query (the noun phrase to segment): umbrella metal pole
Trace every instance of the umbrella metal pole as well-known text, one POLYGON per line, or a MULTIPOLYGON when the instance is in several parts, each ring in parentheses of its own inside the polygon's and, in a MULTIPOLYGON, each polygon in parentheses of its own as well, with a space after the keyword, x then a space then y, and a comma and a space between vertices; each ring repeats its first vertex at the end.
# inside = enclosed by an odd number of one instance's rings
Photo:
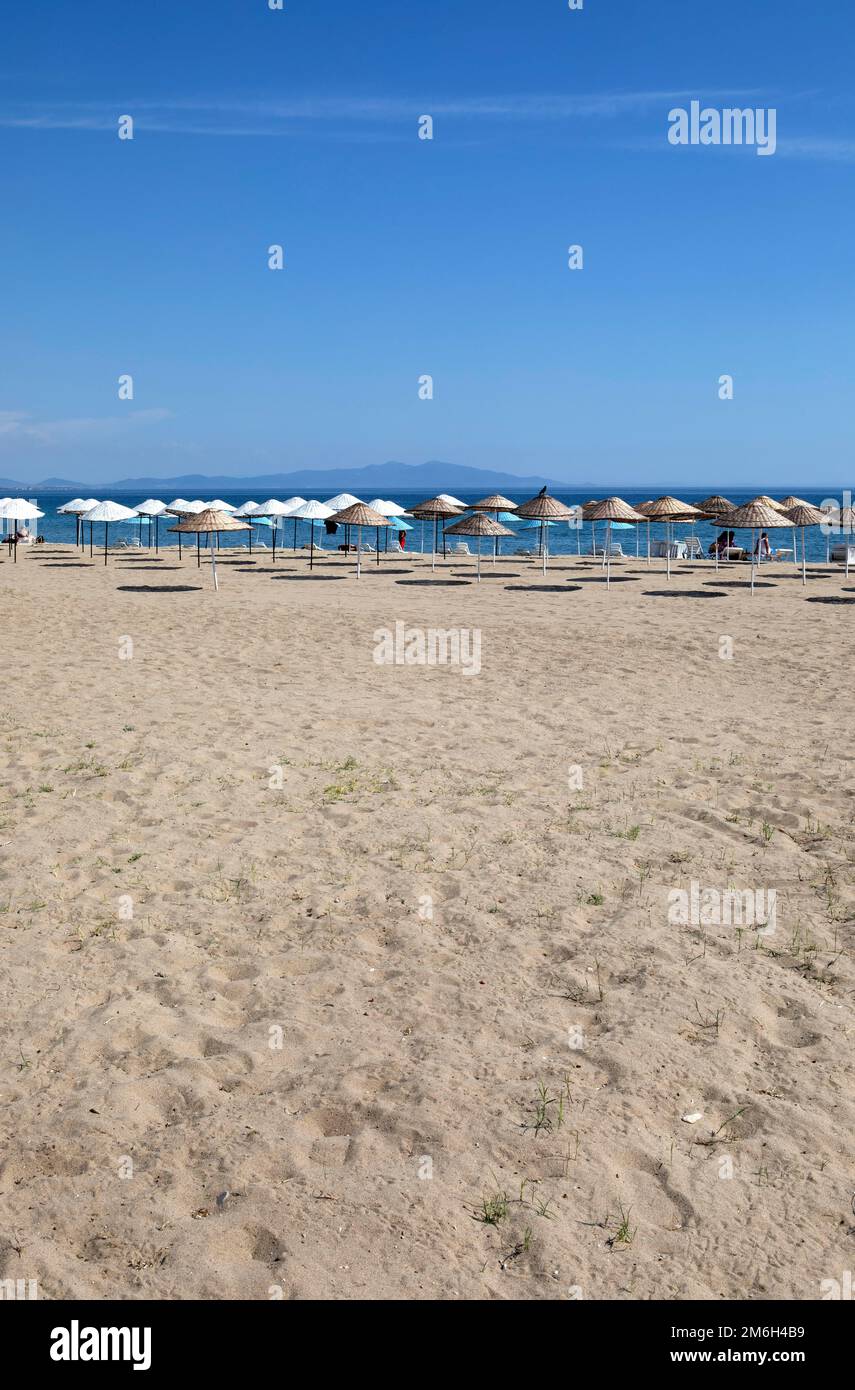
POLYGON ((650 522, 648 519, 647 524, 647 566, 650 567, 651 561, 651 541, 650 522))
POLYGON ((212 545, 210 549, 211 555, 211 563, 213 580, 215 591, 218 591, 218 579, 216 565, 216 547, 212 545))
POLYGON ((272 549, 272 563, 275 564, 276 554, 276 538, 277 524, 275 516, 273 520, 272 549))
POLYGON ((610 537, 611 535, 611 520, 607 518, 606 527, 606 576, 607 590, 610 586, 610 569, 611 547, 610 537))
POLYGON ((751 592, 753 597, 755 586, 755 561, 757 557, 756 555, 755 538, 755 530, 752 526, 751 539, 752 552, 751 559, 751 592))
POLYGON ((179 560, 180 562, 182 558, 182 538, 179 530, 178 535, 179 560))
POLYGON ((197 568, 200 568, 201 562, 200 554, 201 542, 201 535, 197 533, 197 568))
POLYGON ((806 543, 805 528, 802 526, 802 577, 803 587, 806 586, 806 543))
POLYGON ((107 558, 108 536, 109 523, 105 523, 105 532, 104 555, 104 561, 105 567, 107 564, 107 558))
POLYGON ((435 571, 436 552, 437 544, 437 537, 438 519, 435 515, 434 520, 434 536, 432 556, 432 571, 435 571))
MULTIPOLYGON (((478 540, 478 544, 476 568, 477 574, 477 582, 481 583, 481 539, 479 536, 478 540)), ((496 544, 498 540, 496 537, 496 544)))
POLYGON ((90 560, 93 555, 93 523, 90 522, 90 542, 89 546, 90 552, 90 560))
POLYGON ((671 574, 670 540, 670 523, 667 518, 665 522, 666 542, 666 563, 667 579, 670 580, 671 574))
POLYGON ((546 548, 546 524, 544 519, 541 519, 541 541, 542 563, 542 572, 545 577, 547 571, 546 548))
POLYGON ((310 520, 310 571, 313 567, 314 534, 314 528, 310 520))
MULTIPOLYGON (((379 539, 380 529, 378 525, 376 528, 376 565, 379 566, 380 562, 380 552, 379 539)), ((387 534, 388 539, 388 528, 386 528, 387 534)), ((360 530, 360 537, 361 535, 361 528, 360 530)))

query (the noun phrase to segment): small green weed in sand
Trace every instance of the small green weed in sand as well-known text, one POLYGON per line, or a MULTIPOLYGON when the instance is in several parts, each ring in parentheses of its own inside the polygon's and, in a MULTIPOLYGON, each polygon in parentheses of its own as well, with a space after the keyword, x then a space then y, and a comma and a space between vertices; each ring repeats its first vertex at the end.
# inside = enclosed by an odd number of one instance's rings
POLYGON ((510 1200, 506 1191, 500 1191, 489 1197, 484 1198, 473 1215, 474 1219, 483 1224, 498 1227, 509 1215, 510 1200))
POLYGON ((607 1218, 607 1223, 611 1221, 617 1223, 616 1230, 606 1243, 612 1247, 618 1245, 629 1246, 633 1243, 636 1233, 636 1229, 630 1229, 630 1222, 631 1208, 624 1210, 623 1205, 619 1204, 619 1216, 607 1218))
POLYGON ((543 1131, 551 1131, 560 1129, 564 1121, 565 1097, 569 1099, 569 1080, 565 1076, 563 1089, 556 1095, 550 1095, 546 1084, 541 1080, 538 1084, 537 1093, 533 1106, 533 1119, 521 1123, 522 1130, 533 1130, 536 1137, 543 1131))

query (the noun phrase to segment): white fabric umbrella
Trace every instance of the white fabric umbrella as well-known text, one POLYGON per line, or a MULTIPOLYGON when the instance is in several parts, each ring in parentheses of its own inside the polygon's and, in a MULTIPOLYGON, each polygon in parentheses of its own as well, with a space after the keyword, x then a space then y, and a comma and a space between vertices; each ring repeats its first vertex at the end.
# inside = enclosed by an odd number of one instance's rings
POLYGON ((238 509, 220 499, 216 499, 205 504, 208 509, 230 514, 234 513, 238 509))
MULTIPOLYGON (((331 498, 326 500, 325 505, 329 507, 333 514, 356 505, 363 505, 362 500, 347 492, 342 492, 331 498)), ((344 523, 345 527, 345 545, 349 544, 349 525, 344 523)))
POLYGON ((104 556, 104 563, 107 564, 108 552, 108 532, 110 522, 116 522, 131 519, 137 515, 136 510, 108 500, 97 504, 93 509, 83 515, 83 521, 90 523, 90 558, 93 552, 92 531, 92 523, 105 523, 104 556))
POLYGON ((351 506, 361 504, 362 500, 347 492, 342 492, 331 498, 326 500, 325 505, 330 508, 333 513, 343 510, 351 506))
POLYGON ((451 505, 465 509, 467 504, 466 504, 459 499, 448 494, 437 494, 440 500, 450 503, 451 505))
POLYGON ((155 552, 159 552, 159 519, 166 511, 166 504, 159 500, 150 498, 139 504, 135 509, 138 515, 148 519, 149 525, 149 546, 151 538, 151 521, 155 520, 155 552))
MULTIPOLYGON (((27 500, 20 498, 6 499, 0 508, 0 518, 8 520, 33 520, 44 516, 44 512, 40 510, 27 500)), ((17 562, 17 527, 9 538, 10 549, 14 549, 14 562, 17 562)))
POLYGON ((75 545, 79 543, 80 525, 80 516, 83 511, 90 509, 85 500, 81 498, 75 498, 56 509, 58 514, 71 514, 75 515, 76 530, 75 537, 75 545))
POLYGON ((271 498, 257 506, 253 516, 259 518, 271 518, 273 523, 272 536, 272 560, 275 564, 277 530, 279 519, 293 514, 288 502, 282 502, 271 498))
MULTIPOLYGON (((304 501, 300 506, 289 510, 288 515, 295 520, 295 538, 296 536, 296 520, 301 519, 310 521, 325 520, 334 515, 333 510, 328 506, 316 500, 304 501)), ((310 569, 313 568, 314 534, 314 527, 310 525, 310 569)))
MULTIPOLYGON (((388 518, 395 518, 408 515, 405 508, 395 502, 378 498, 376 498, 367 504, 370 509, 388 518)), ((380 550, 378 529, 377 540, 377 562, 379 565, 379 558, 380 550)), ((386 528, 385 547, 388 548, 388 540, 389 528, 386 528)))

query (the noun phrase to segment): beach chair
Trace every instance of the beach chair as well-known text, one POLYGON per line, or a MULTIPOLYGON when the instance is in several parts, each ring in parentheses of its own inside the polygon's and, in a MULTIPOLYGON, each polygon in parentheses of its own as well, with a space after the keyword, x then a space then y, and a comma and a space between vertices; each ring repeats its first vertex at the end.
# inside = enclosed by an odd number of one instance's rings
POLYGON ((850 567, 855 566, 855 546, 847 543, 834 545, 831 549, 830 558, 832 563, 836 564, 847 565, 850 567))
MULTIPOLYGON (((609 547, 609 558, 626 558, 620 542, 612 541, 609 547)), ((587 553, 594 557, 601 558, 605 555, 606 551, 605 546, 594 545, 591 550, 587 553)))
POLYGON ((458 556, 470 556, 471 554, 468 544, 465 542, 459 542, 454 545, 451 554, 458 556))
POLYGON ((706 558, 704 549, 701 540, 696 537, 690 537, 684 542, 686 549, 686 558, 693 560, 706 558))
POLYGON ((514 556, 523 557, 529 557, 532 555, 532 551, 527 548, 518 548, 513 552, 514 556))

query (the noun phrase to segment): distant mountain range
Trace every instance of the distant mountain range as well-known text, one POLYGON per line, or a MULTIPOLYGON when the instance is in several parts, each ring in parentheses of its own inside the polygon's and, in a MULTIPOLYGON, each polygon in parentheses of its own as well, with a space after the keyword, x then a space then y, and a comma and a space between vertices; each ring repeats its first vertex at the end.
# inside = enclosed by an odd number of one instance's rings
POLYGON ((394 493, 419 493, 427 497, 442 491, 478 492, 486 494, 498 491, 537 491, 545 484, 556 489, 569 486, 540 475, 519 476, 503 472, 433 461, 418 465, 408 465, 391 461, 361 468, 341 468, 246 476, 213 476, 190 474, 171 477, 142 477, 121 479, 113 482, 90 483, 58 478, 47 478, 37 483, 26 484, 8 479, 0 479, 0 495, 37 494, 51 492, 98 496, 128 493, 161 496, 208 497, 225 493, 261 494, 260 499, 272 496, 303 495, 320 499, 345 490, 367 499, 394 493))

